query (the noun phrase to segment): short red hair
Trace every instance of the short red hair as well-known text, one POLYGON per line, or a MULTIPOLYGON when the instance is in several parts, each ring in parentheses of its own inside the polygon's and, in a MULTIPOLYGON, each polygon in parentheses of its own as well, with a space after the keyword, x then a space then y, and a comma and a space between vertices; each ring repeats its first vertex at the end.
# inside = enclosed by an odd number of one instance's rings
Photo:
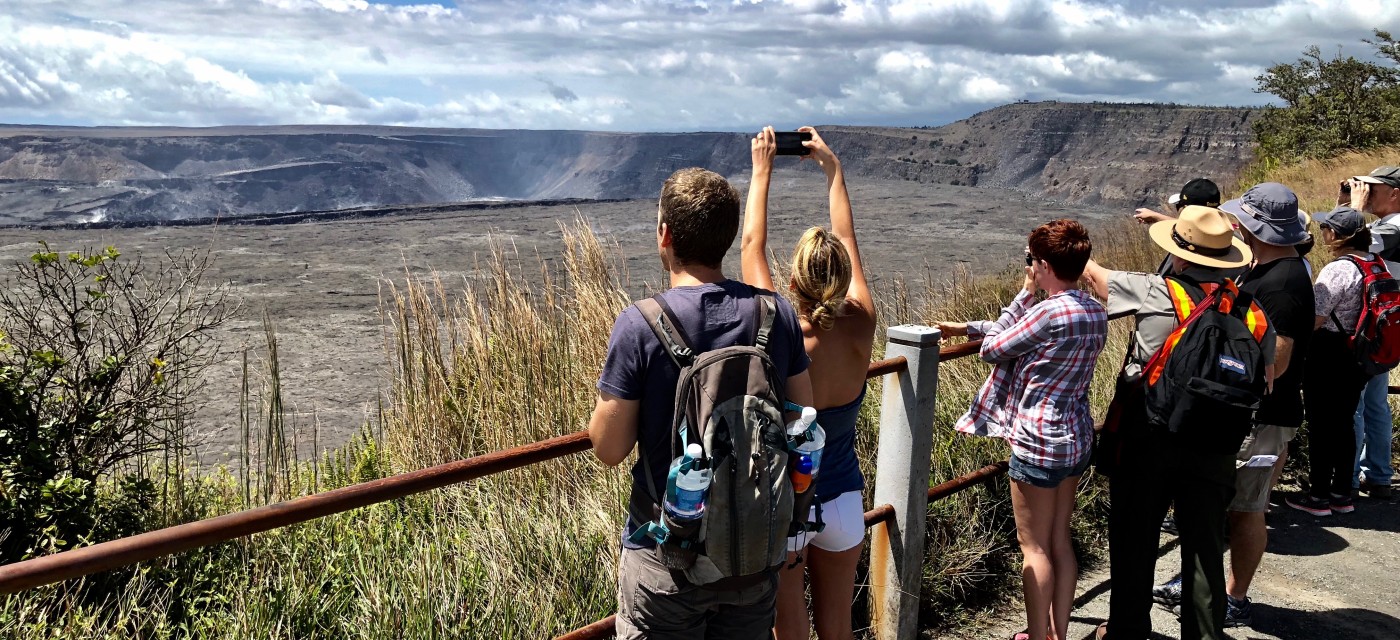
POLYGON ((1079 279, 1091 255, 1092 247, 1089 235, 1084 226, 1076 221, 1068 219, 1059 219, 1042 225, 1031 232, 1028 243, 1030 252, 1036 259, 1044 260, 1059 279, 1072 282, 1079 279))

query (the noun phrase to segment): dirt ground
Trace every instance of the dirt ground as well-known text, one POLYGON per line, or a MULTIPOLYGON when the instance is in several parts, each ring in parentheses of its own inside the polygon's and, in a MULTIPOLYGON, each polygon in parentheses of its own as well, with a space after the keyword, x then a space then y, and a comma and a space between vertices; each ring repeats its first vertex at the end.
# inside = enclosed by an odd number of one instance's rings
MULTIPOLYGON (((1291 491, 1281 488, 1274 496, 1268 519, 1270 537, 1266 555, 1252 585, 1253 626, 1226 630, 1234 640, 1390 640, 1400 636, 1400 534, 1400 502, 1358 499, 1355 513, 1319 518, 1288 508, 1281 499, 1291 491)), ((1111 582, 1107 565, 1085 572, 1079 580, 1079 594, 1071 620, 1069 640, 1090 640, 1097 625, 1107 619, 1111 582)), ((1016 603, 982 626, 955 636, 956 640, 1008 639, 1025 628, 1024 610, 1016 603)), ((1157 566, 1158 583, 1165 582, 1180 572, 1179 544, 1173 535, 1162 534, 1163 547, 1157 566)), ((1176 640, 1181 637, 1178 619, 1163 607, 1153 605, 1153 640, 1176 640)))
MULTIPOLYGON (((286 404, 293 412, 289 420, 303 455, 310 454, 313 426, 320 450, 340 445, 367 421, 385 384, 386 360, 379 305, 382 283, 435 269, 450 284, 474 276, 474 260, 488 252, 493 238, 513 245, 523 257, 553 259, 559 255, 559 224, 583 215, 599 234, 616 241, 626 261, 634 295, 662 280, 654 245, 655 204, 651 200, 564 205, 416 212, 377 218, 258 226, 237 225, 79 230, 0 229, 0 265, 27 259, 42 238, 57 250, 112 245, 125 252, 158 252, 165 248, 208 248, 218 256, 210 279, 228 283, 243 302, 242 312, 221 337, 228 356, 205 380, 204 404, 193 421, 198 440, 196 454, 206 465, 238 457, 238 403, 243 345, 263 348, 262 313, 269 315, 278 331, 286 404)), ((913 280, 928 272, 940 274, 961 263, 975 270, 994 270, 1018 260, 1026 233, 1040 222, 1069 215, 1089 222, 1129 213, 1053 203, 1009 192, 898 181, 865 181, 851 186, 861 251, 876 287, 897 275, 913 280)), ((824 179, 814 171, 776 174, 770 202, 771 246, 782 256, 807 226, 828 223, 824 179)), ((738 277, 737 242, 728 263, 731 276, 738 277)))

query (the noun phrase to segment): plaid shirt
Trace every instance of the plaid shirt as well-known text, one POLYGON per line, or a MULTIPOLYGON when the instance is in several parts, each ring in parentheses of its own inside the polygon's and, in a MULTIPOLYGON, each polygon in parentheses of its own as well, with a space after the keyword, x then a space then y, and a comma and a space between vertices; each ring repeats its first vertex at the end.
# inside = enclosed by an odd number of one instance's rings
POLYGON ((962 433, 1007 438, 1016 457, 1041 468, 1062 468, 1074 466, 1090 451, 1094 428, 1087 394, 1096 362, 1105 344, 1108 318, 1103 307, 1085 292, 1071 289, 1054 295, 1038 304, 1031 293, 1023 290, 994 322, 969 322, 969 338, 985 337, 979 356, 995 366, 968 413, 959 420, 954 429, 962 433))

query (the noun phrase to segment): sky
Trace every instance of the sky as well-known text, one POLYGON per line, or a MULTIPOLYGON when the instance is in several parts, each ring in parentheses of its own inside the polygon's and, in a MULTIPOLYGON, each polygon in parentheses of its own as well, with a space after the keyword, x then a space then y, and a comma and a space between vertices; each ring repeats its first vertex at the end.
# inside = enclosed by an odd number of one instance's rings
POLYGON ((789 128, 804 124, 938 125, 1014 100, 1170 102, 1215 105, 1261 105, 1271 98, 1254 92, 1254 77, 1274 63, 1295 61, 1307 45, 1369 59, 1373 50, 1359 41, 1378 27, 1400 31, 1400 0, 694 0, 689 1, 473 0, 441 3, 353 0, 65 0, 0 0, 0 123, 91 125, 378 124, 411 126, 646 131, 755 130, 764 123, 789 128))

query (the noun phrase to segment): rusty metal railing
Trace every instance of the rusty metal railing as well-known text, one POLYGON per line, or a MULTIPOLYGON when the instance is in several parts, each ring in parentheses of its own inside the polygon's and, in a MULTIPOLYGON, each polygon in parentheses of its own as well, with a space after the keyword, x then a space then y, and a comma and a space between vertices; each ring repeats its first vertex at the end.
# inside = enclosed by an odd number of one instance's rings
MULTIPOLYGON (((0 594, 6 594, 105 571, 335 514, 447 486, 589 450, 591 443, 586 430, 546 440, 273 504, 19 562, 0 566, 0 594)), ((941 498, 986 481, 1007 471, 1003 461, 929 489, 929 500, 941 498)), ((609 637, 614 633, 615 616, 609 617, 559 637, 572 640, 609 637)), ((867 379, 907 370, 908 364, 903 357, 871 362, 867 379)), ((981 342, 972 341, 939 349, 941 362, 976 354, 981 342)), ((886 521, 894 511, 886 504, 865 513, 866 527, 886 521)))
POLYGON ((158 530, 16 563, 0 566, 0 594, 11 593, 34 587, 70 579, 278 528, 522 467, 590 449, 592 445, 585 430, 576 433, 465 459, 265 506, 158 530))
MULTIPOLYGON (((1008 472, 1008 461, 1001 461, 937 485, 928 490, 928 500, 932 502, 985 483, 1008 472)), ((606 618, 556 637, 555 640, 599 640, 615 637, 616 615, 610 615, 606 618)), ((939 348, 939 361, 943 362, 973 355, 978 353, 982 342, 978 339, 939 348)), ((904 371, 909 365, 904 357, 872 362, 867 372, 867 379, 904 371)), ((881 504, 864 513, 864 524, 866 528, 885 523, 894 517, 895 511, 891 505, 881 504)))

